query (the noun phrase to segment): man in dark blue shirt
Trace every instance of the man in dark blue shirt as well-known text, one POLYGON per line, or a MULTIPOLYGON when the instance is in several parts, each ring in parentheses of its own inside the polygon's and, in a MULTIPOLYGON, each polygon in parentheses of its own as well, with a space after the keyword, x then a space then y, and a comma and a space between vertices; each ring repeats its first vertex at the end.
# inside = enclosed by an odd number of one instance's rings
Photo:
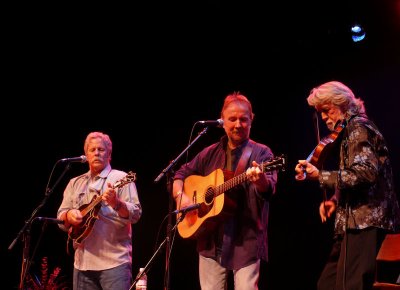
POLYGON ((197 249, 199 253, 199 276, 202 290, 226 289, 228 272, 233 271, 236 290, 245 290, 258 289, 259 272, 261 259, 267 260, 267 234, 269 197, 274 194, 277 180, 277 170, 266 170, 266 164, 275 158, 269 146, 250 140, 250 131, 254 116, 251 103, 245 96, 235 92, 225 98, 224 104, 221 112, 221 117, 226 135, 220 141, 205 148, 188 163, 182 166, 174 175, 173 194, 178 209, 186 207, 198 202, 202 206, 195 211, 187 212, 182 222, 178 225, 178 229, 183 237, 195 236, 197 240, 197 249))

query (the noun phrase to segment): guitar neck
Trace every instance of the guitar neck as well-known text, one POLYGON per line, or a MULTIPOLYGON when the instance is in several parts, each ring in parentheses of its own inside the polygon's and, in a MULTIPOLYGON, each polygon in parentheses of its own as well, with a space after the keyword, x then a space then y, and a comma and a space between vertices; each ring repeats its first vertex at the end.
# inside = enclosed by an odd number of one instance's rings
POLYGON ((95 199, 86 207, 82 210, 81 211, 82 216, 85 216, 102 201, 102 196, 100 195, 95 199))
MULTIPOLYGON (((216 186, 214 190, 216 195, 220 195, 226 191, 231 189, 237 185, 241 184, 247 180, 247 177, 246 172, 244 172, 232 178, 220 185, 216 186)), ((285 159, 283 157, 279 157, 279 158, 269 162, 262 162, 260 165, 264 172, 280 169, 284 168, 285 163, 285 159)))
MULTIPOLYGON (((100 195, 90 203, 87 207, 82 210, 81 211, 82 216, 85 216, 102 201, 102 195, 100 195)), ((112 188, 115 189, 122 186, 122 185, 126 184, 126 183, 119 181, 115 183, 112 188)))
POLYGON ((214 190, 216 195, 219 195, 231 189, 237 185, 245 181, 246 181, 247 177, 245 172, 242 173, 232 178, 220 185, 216 186, 214 190))

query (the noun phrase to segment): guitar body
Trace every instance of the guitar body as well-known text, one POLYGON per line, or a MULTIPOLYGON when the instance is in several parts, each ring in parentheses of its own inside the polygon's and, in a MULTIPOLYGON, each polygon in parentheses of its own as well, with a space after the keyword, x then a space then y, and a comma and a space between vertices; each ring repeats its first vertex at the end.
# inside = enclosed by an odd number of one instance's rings
MULTIPOLYGON (((177 227, 180 236, 184 238, 195 237, 214 230, 216 225, 223 220, 232 215, 236 207, 236 203, 226 194, 231 189, 247 180, 247 177, 245 172, 235 176, 231 172, 220 169, 216 169, 207 176, 192 175, 187 177, 184 181, 183 189, 185 193, 191 200, 193 204, 197 204, 201 205, 198 209, 186 212, 177 227)), ((260 166, 264 172, 275 170, 284 170, 286 166, 286 158, 282 156, 270 161, 261 163, 260 166)), ((182 213, 178 213, 177 219, 181 219, 182 213)))
POLYGON ((231 214, 231 211, 234 207, 234 203, 221 192, 215 191, 216 187, 224 183, 224 173, 221 169, 217 169, 205 177, 197 175, 193 175, 186 178, 184 182, 184 191, 187 196, 189 196, 193 203, 200 203, 201 205, 199 209, 187 212, 183 220, 178 225, 178 233, 184 238, 200 235, 213 230, 220 220, 231 214))
POLYGON ((96 203, 94 207, 89 211, 87 215, 83 216, 83 218, 82 223, 77 226, 70 227, 68 235, 70 236, 68 237, 76 242, 74 243, 80 244, 91 232, 93 228, 93 226, 95 222, 98 218, 98 213, 100 209, 101 205, 101 203, 97 203, 96 196, 94 196, 90 204, 86 204, 81 206, 79 209, 81 212, 85 212, 85 208, 87 210, 92 204, 96 203))

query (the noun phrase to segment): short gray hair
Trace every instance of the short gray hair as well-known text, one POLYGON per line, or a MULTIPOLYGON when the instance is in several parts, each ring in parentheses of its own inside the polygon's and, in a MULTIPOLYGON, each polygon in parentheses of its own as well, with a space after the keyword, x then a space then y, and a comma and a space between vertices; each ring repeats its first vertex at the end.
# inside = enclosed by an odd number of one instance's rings
POLYGON ((109 152, 109 156, 111 156, 112 150, 112 142, 109 136, 109 135, 106 134, 101 132, 92 132, 87 135, 87 136, 84 143, 84 150, 85 154, 86 154, 88 146, 89 146, 89 142, 91 139, 100 138, 104 143, 108 152, 109 152))

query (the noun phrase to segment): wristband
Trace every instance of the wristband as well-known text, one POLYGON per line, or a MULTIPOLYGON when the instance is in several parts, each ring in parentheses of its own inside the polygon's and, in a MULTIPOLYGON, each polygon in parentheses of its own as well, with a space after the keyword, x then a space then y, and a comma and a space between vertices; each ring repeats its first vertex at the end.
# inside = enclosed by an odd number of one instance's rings
POLYGON ((175 194, 174 199, 176 199, 183 194, 183 191, 178 191, 176 195, 175 194))

